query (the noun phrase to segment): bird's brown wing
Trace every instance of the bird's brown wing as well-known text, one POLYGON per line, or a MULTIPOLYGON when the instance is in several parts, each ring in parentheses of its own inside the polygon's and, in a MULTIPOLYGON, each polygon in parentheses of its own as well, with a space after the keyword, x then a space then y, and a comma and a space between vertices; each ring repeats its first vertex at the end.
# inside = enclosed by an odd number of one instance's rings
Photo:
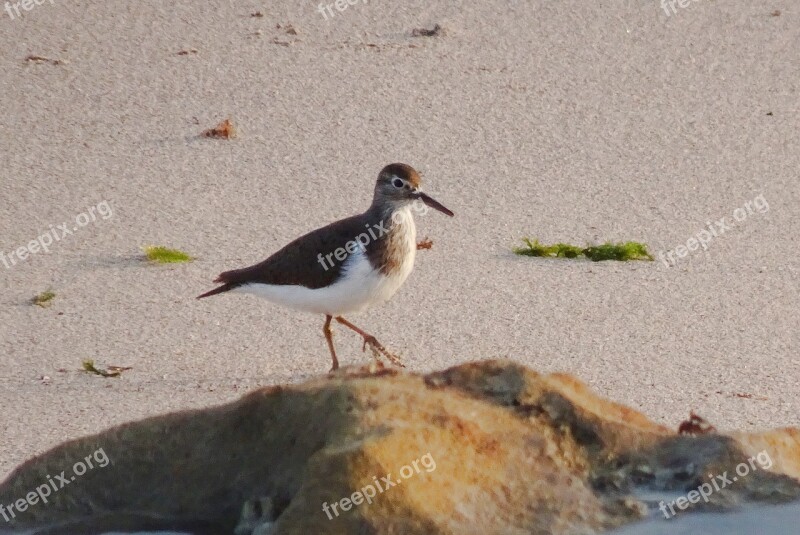
POLYGON ((320 263, 320 254, 323 258, 340 248, 344 248, 347 243, 366 230, 363 214, 335 222, 325 227, 313 231, 293 241, 265 260, 255 265, 222 273, 213 281, 224 285, 197 297, 200 298, 224 292, 245 284, 258 283, 276 285, 298 285, 313 289, 330 285, 340 276, 343 262, 332 256, 320 263))

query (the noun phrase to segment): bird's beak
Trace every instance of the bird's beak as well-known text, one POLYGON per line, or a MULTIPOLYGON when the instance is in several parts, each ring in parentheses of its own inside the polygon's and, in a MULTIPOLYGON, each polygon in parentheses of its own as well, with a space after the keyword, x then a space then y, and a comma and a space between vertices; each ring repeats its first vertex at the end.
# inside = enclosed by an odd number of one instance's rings
POLYGON ((416 197, 424 202, 428 206, 433 208, 449 216, 453 217, 454 213, 450 210, 434 199, 426 194, 422 192, 417 192, 416 197))

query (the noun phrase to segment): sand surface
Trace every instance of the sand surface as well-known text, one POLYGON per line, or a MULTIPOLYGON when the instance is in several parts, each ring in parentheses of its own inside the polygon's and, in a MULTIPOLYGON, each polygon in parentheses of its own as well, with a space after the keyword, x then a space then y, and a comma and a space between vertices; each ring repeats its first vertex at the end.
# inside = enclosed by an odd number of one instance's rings
MULTIPOLYGON (((434 211, 418 219, 419 236, 433 239, 433 249, 419 253, 415 271, 401 292, 386 305, 349 318, 404 356, 409 369, 423 371, 489 357, 508 356, 540 370, 572 372, 608 397, 642 410, 657 421, 676 426, 693 408, 721 428, 755 429, 800 425, 799 307, 800 169, 800 4, 792 0, 744 2, 693 1, 668 17, 656 1, 416 2, 361 1, 325 20, 314 2, 54 0, 12 17, 0 11, 0 145, 0 259, 62 224, 76 229, 41 252, 0 268, 0 480, 21 462, 61 442, 149 415, 227 402, 254 388, 327 373, 330 362, 322 331, 323 318, 282 309, 251 296, 228 295, 196 302, 218 272, 261 260, 298 235, 368 207, 377 171, 394 160, 409 163, 422 172, 427 192, 457 213, 452 220, 434 211), (549 242, 643 241, 655 252, 673 250, 723 217, 731 227, 674 264, 564 261, 516 257, 509 251, 525 235, 549 242), (177 247, 199 257, 194 263, 171 267, 146 265, 139 250, 148 243, 177 247), (78 371, 83 360, 134 367, 119 379, 104 379, 78 371), (229 117, 239 129, 235 140, 204 139, 197 135, 229 117), (49 309, 30 305, 31 296, 50 288, 58 295, 49 309), (446 30, 441 37, 411 37, 412 29, 439 24, 446 30), (60 61, 25 61, 31 55, 60 61)), ((337 328, 337 343, 343 365, 365 362, 358 337, 337 328)))

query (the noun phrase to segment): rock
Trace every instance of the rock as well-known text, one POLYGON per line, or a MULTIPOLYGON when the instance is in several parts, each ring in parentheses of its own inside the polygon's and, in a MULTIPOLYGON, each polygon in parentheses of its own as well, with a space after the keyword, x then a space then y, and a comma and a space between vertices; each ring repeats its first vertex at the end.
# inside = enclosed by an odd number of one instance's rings
POLYGON ((582 383, 566 374, 541 375, 509 361, 482 361, 426 375, 384 370, 376 374, 350 368, 303 384, 259 389, 228 405, 159 416, 116 427, 97 435, 71 441, 21 465, 0 487, 0 504, 12 504, 63 471, 69 478, 75 464, 102 450, 109 461, 105 467, 95 466, 47 497, 48 503, 29 505, 10 520, 11 527, 40 529, 39 533, 91 533, 106 530, 174 529, 198 533, 289 534, 590 534, 628 524, 659 512, 659 501, 646 497, 660 492, 688 495, 725 473, 729 479, 743 463, 748 473, 684 508, 673 505, 676 516, 694 509, 725 511, 745 503, 784 503, 800 497, 800 430, 788 429, 759 433, 680 435, 633 410, 596 396, 582 383))

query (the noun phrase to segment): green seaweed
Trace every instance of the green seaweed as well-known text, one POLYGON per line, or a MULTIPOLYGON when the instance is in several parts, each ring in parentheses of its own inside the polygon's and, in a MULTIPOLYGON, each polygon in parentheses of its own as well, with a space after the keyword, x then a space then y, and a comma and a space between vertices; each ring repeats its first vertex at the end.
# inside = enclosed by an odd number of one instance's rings
POLYGON ((535 257, 562 258, 575 258, 583 256, 595 262, 607 260, 625 261, 634 260, 653 260, 652 255, 648 252, 646 244, 631 241, 618 243, 607 242, 603 244, 584 248, 566 243, 558 243, 551 245, 542 245, 537 239, 532 242, 529 238, 524 238, 527 247, 516 247, 512 250, 519 255, 535 257))
POLYGON ((52 300, 57 296, 52 290, 47 290, 31 298, 32 304, 45 308, 48 307, 52 304, 52 300))
POLYGON ((652 261, 653 257, 648 251, 646 245, 638 242, 628 241, 628 242, 613 244, 609 242, 601 245, 588 247, 584 250, 584 255, 593 261, 614 260, 620 261, 639 260, 647 260, 652 261))
POLYGON ((83 371, 104 377, 119 377, 122 372, 132 369, 131 367, 109 366, 105 369, 101 369, 96 367, 93 360, 89 359, 83 361, 82 366, 83 371))
POLYGON ((574 258, 584 253, 583 249, 579 247, 563 243, 558 243, 551 245, 541 245, 538 240, 531 241, 527 238, 524 239, 528 247, 526 248, 515 248, 513 252, 522 255, 537 257, 549 257, 574 258))
POLYGON ((161 246, 148 246, 144 248, 144 253, 149 261, 162 264, 173 263, 178 263, 189 262, 195 259, 189 255, 182 251, 161 246))

